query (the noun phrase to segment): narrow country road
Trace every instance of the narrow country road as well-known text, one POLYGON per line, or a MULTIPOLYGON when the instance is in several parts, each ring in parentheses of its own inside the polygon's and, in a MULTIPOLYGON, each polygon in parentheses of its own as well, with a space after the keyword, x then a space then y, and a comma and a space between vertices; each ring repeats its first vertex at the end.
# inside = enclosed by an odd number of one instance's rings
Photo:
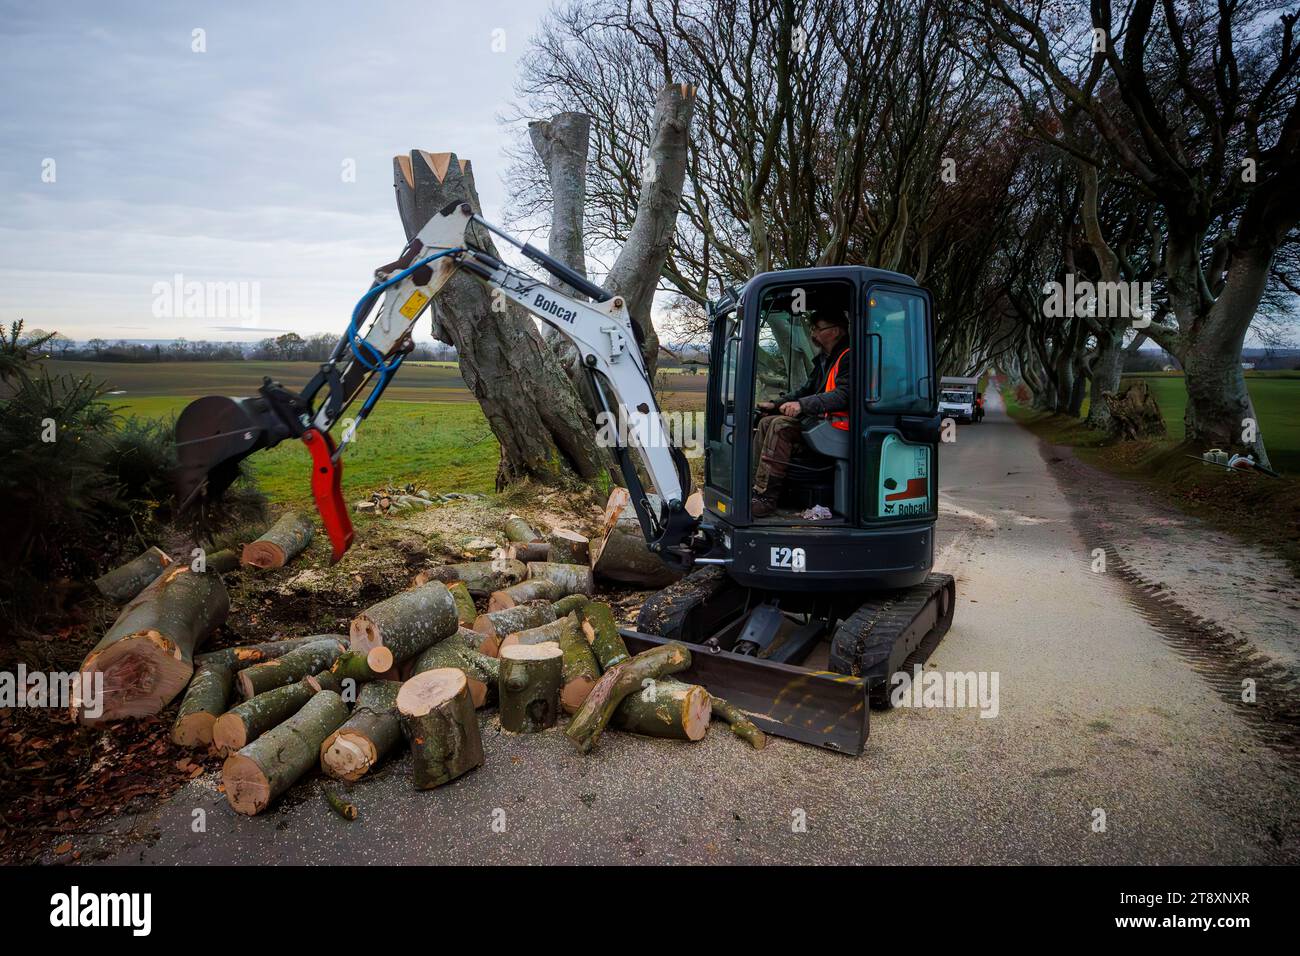
MULTIPOLYGON (((350 825, 333 815, 321 798, 319 781, 296 789, 273 811, 256 820, 235 816, 208 774, 153 811, 121 822, 122 836, 102 839, 102 857, 117 863, 225 863, 775 862, 786 863, 1267 863, 1299 860, 1295 764, 1216 683, 1213 671, 1159 631, 1115 568, 1094 572, 1094 547, 1034 436, 1010 422, 993 394, 985 422, 959 429, 957 441, 940 452, 942 510, 939 567, 958 577, 955 625, 929 659, 928 670, 997 674, 997 716, 982 717, 976 708, 904 708, 873 714, 869 747, 857 760, 779 740, 759 754, 717 729, 695 747, 610 733, 584 758, 560 732, 514 739, 497 735, 491 717, 484 720, 486 767, 431 794, 411 792, 404 759, 351 792, 361 817, 350 825)), ((1276 617, 1294 622, 1296 614, 1280 595, 1276 617)))

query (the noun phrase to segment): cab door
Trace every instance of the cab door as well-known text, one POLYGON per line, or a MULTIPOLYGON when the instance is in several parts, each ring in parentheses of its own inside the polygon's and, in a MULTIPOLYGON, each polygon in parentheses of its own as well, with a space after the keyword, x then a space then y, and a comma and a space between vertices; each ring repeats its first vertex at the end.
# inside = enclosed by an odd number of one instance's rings
POLYGON ((916 520, 933 521, 937 513, 937 444, 939 432, 934 371, 932 306, 929 293, 922 288, 892 282, 868 281, 863 298, 865 307, 860 315, 862 341, 866 342, 857 359, 858 380, 867 384, 860 394, 859 459, 865 467, 857 473, 867 477, 858 483, 858 505, 861 522, 866 525, 901 524, 916 520))

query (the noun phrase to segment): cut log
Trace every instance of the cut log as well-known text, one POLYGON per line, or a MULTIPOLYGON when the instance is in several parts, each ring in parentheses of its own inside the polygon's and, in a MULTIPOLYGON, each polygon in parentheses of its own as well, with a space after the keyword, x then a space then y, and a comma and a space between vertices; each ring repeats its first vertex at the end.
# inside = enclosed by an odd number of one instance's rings
POLYGON ((325 690, 316 694, 292 717, 226 759, 222 773, 227 800, 235 811, 247 815, 256 815, 264 810, 291 785, 318 763, 321 743, 348 718, 347 707, 337 693, 325 690))
POLYGON ((94 580, 94 585, 104 596, 118 604, 122 604, 132 599, 161 574, 163 570, 172 563, 172 559, 158 547, 152 547, 137 557, 94 580))
POLYGON ((579 621, 575 612, 539 626, 514 632, 505 636, 501 641, 498 654, 507 647, 523 644, 536 644, 550 642, 561 644, 564 635, 579 633, 579 621))
POLYGON ((577 712, 601 675, 598 663, 580 627, 575 627, 565 631, 560 637, 560 646, 563 653, 563 669, 561 695, 561 705, 566 713, 571 715, 577 712))
POLYGON ((412 659, 433 644, 455 633, 459 629, 456 601, 443 583, 432 581, 421 586, 401 593, 369 608, 352 621, 350 627, 351 650, 367 654, 370 667, 376 671, 385 671, 395 664, 412 659), (387 653, 371 656, 371 652, 380 648, 387 653))
POLYGON ((195 666, 216 665, 228 667, 233 673, 264 661, 276 659, 307 644, 322 640, 321 634, 270 642, 232 647, 196 655, 194 661, 195 666))
POLYGON ((303 551, 311 542, 314 531, 313 522, 306 516, 296 512, 287 512, 261 537, 244 546, 241 561, 243 565, 264 568, 281 568, 303 551))
POLYGON ((744 712, 724 699, 715 696, 711 697, 713 715, 720 718, 730 725, 732 731, 736 736, 750 744, 755 750, 762 750, 767 744, 767 736, 747 716, 744 712))
POLYGON ((250 699, 269 690, 296 682, 307 676, 329 669, 347 647, 347 639, 341 635, 318 635, 317 639, 303 645, 273 660, 253 665, 240 671, 236 679, 236 685, 243 699, 250 699))
MULTIPOLYGON (((497 697, 498 660, 477 652, 478 640, 469 645, 454 636, 428 649, 415 659, 411 675, 442 668, 458 668, 466 674, 472 700, 476 709, 494 703, 497 697)), ((464 632, 471 635, 476 632, 464 632)))
POLYGON ((506 548, 506 558, 523 562, 548 561, 551 553, 550 545, 544 541, 513 543, 506 548))
POLYGON ((582 610, 590 600, 585 594, 572 594, 556 601, 551 605, 557 617, 562 617, 576 611, 581 616, 582 610))
POLYGON ((369 666, 367 655, 356 651, 348 650, 339 655, 331 668, 331 672, 341 681, 351 680, 358 685, 369 682, 384 679, 384 675, 388 669, 377 671, 369 666))
POLYGON ((595 593, 593 575, 591 569, 585 565, 556 563, 552 562, 534 562, 527 565, 529 579, 542 579, 554 582, 563 588, 563 596, 570 594, 580 593, 590 597, 595 593))
POLYGON ((526 543, 540 540, 540 537, 525 519, 517 515, 510 515, 506 520, 504 530, 508 540, 515 543, 526 543))
POLYGON ((501 647, 498 695, 501 729, 516 733, 530 733, 544 730, 555 725, 560 709, 559 699, 563 669, 563 653, 556 642, 544 642, 535 644, 520 644, 501 647))
POLYGON ((473 630, 483 635, 478 650, 487 656, 496 657, 502 640, 511 633, 548 623, 556 619, 556 615, 551 605, 545 602, 537 602, 479 615, 474 622, 473 630))
POLYGON ((589 602, 584 608, 582 614, 582 630, 603 672, 627 659, 630 655, 614 621, 612 609, 609 605, 602 602, 589 602))
POLYGON ((230 667, 219 663, 201 665, 197 667, 181 704, 171 732, 171 741, 178 746, 205 748, 213 743, 213 727, 219 715, 225 712, 233 681, 233 672, 230 667))
POLYGON ((235 752, 286 720, 294 714, 321 689, 314 681, 304 678, 294 683, 275 687, 242 702, 217 718, 213 727, 213 742, 218 752, 224 756, 235 752))
POLYGON ((477 616, 477 611, 473 597, 465 583, 457 581, 448 585, 448 590, 454 599, 457 611, 458 625, 469 627, 477 616))
POLYGON ((683 645, 675 642, 654 647, 627 659, 607 670, 593 688, 565 731, 583 753, 589 752, 613 716, 619 705, 629 694, 643 689, 643 682, 648 679, 658 680, 664 676, 687 669, 691 663, 691 652, 683 645))
POLYGON ((706 735, 712 712, 711 696, 703 687, 679 682, 671 679, 650 679, 641 689, 627 696, 615 711, 612 726, 622 730, 647 736, 676 740, 699 741, 706 735))
POLYGON ((414 579, 414 585, 418 586, 433 581, 439 581, 447 584, 457 581, 463 581, 475 597, 485 596, 495 591, 503 589, 524 580, 527 575, 526 565, 518 561, 506 559, 472 562, 444 565, 419 572, 414 579))
POLYGON ((557 582, 545 579, 527 580, 492 594, 489 599, 488 611, 498 611, 534 601, 543 601, 552 602, 566 595, 564 588, 557 582))
POLYGON ((193 651, 223 623, 229 610, 229 596, 218 575, 192 573, 188 565, 176 563, 167 569, 124 607, 115 622, 81 664, 81 680, 74 682, 71 716, 85 723, 156 714, 185 688, 193 673, 193 651), (102 699, 95 691, 95 673, 103 673, 102 699))
POLYGON ((552 531, 548 536, 550 557, 544 560, 554 563, 588 566, 590 555, 588 538, 576 532, 566 529, 560 528, 552 531))
POLYGON ((404 733, 410 745, 413 764, 412 782, 416 790, 430 789, 448 782, 481 765, 484 759, 478 723, 466 676, 460 669, 440 668, 416 674, 402 686, 396 699, 404 733))
POLYGON ((376 766, 381 759, 395 747, 401 736, 401 722, 396 710, 396 702, 401 683, 393 681, 375 681, 362 687, 351 715, 344 724, 328 736, 320 747, 320 761, 322 770, 331 777, 348 781, 358 780, 376 766))
MULTIPOLYGON (((649 550, 627 490, 617 486, 612 491, 607 503, 602 534, 591 543, 591 566, 595 576, 644 588, 663 587, 679 578, 681 573, 671 568, 649 550)), ((659 507, 658 496, 648 495, 653 508, 659 507)))

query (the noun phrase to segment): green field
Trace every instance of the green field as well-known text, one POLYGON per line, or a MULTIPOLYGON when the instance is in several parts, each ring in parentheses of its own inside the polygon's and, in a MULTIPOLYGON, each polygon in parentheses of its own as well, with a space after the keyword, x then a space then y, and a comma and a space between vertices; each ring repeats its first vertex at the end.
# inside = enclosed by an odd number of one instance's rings
MULTIPOLYGON (((1259 419, 1260 428, 1271 462, 1276 470, 1291 474, 1300 474, 1300 371, 1247 372, 1246 382, 1259 419)), ((1182 442, 1185 434, 1184 416, 1186 404, 1186 393, 1181 373, 1151 373, 1139 375, 1125 375, 1126 379, 1142 378, 1153 391, 1159 404, 1171 439, 1182 442)))
MULTIPOLYGON (((390 482, 401 486, 411 481, 432 491, 493 492, 500 449, 480 409, 465 386, 454 363, 415 363, 403 369, 345 452, 343 486, 347 500, 361 499, 390 482)), ((147 363, 49 362, 50 374, 90 375, 116 393, 105 398, 121 416, 170 419, 195 398, 210 394, 253 395, 266 374, 292 387, 300 387, 316 369, 315 363, 252 362, 226 363, 147 363)), ((310 458, 300 442, 287 442, 251 457, 247 464, 262 491, 275 503, 300 503, 310 499, 310 458)))

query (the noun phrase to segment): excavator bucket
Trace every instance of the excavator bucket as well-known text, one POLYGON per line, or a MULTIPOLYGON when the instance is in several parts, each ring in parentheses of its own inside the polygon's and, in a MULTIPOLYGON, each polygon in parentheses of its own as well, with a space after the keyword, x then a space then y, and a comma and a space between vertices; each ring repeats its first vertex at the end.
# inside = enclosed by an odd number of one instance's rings
POLYGON ((239 477, 239 463, 250 454, 273 443, 274 426, 264 400, 257 398, 239 399, 209 395, 190 403, 179 415, 175 428, 177 459, 175 482, 180 511, 185 512, 207 501, 216 500, 239 477))

